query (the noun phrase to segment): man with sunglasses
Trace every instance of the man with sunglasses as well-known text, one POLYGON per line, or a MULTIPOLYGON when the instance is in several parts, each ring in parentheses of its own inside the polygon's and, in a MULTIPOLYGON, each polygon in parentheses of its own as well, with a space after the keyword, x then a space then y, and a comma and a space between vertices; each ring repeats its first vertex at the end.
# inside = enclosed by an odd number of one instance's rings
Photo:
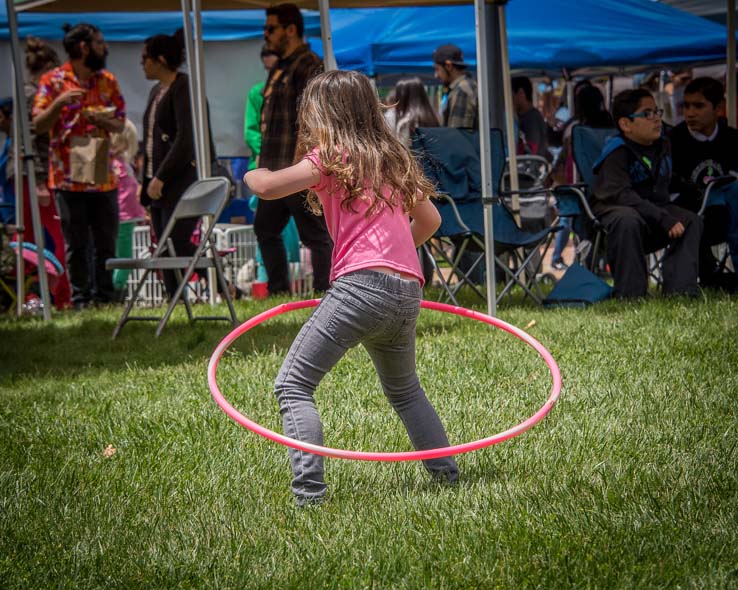
POLYGON ((697 295, 698 250, 702 229, 702 221, 695 213, 671 203, 669 188, 672 174, 672 164, 669 143, 662 135, 662 109, 658 108, 651 94, 645 88, 623 91, 615 97, 611 113, 620 133, 609 139, 593 169, 597 176, 594 188, 593 211, 605 227, 607 234, 607 255, 614 281, 614 296, 624 299, 642 297, 647 294, 648 280, 647 253, 665 249, 662 261, 663 293, 669 295, 697 295))
MULTIPOLYGON (((724 87, 720 81, 707 77, 700 77, 691 81, 684 90, 683 112, 686 119, 672 130, 670 136, 673 158, 673 175, 672 192, 680 194, 675 203, 692 211, 699 211, 707 185, 715 178, 738 174, 738 130, 731 128, 721 116, 724 105, 724 87)), ((735 273, 721 272, 711 249, 713 245, 728 241, 733 255, 738 257, 738 204, 733 201, 708 206, 703 213, 704 231, 700 246, 700 284, 705 287, 721 288, 733 292, 738 289, 735 273)), ((731 192, 738 195, 738 183, 733 183, 731 192)))
MULTIPOLYGON (((309 79, 322 69, 322 61, 303 40, 303 16, 296 5, 289 3, 273 6, 266 10, 267 19, 264 30, 266 48, 280 58, 272 68, 263 91, 263 102, 260 119, 262 138, 258 167, 276 170, 290 166, 294 161, 298 131, 297 120, 299 99, 309 79)), ((304 192, 283 199, 259 202, 254 221, 254 229, 267 272, 269 294, 289 293, 288 263, 281 232, 293 216, 301 239, 311 253, 315 289, 322 292, 328 290, 332 244, 323 217, 312 214, 306 206, 304 192)))

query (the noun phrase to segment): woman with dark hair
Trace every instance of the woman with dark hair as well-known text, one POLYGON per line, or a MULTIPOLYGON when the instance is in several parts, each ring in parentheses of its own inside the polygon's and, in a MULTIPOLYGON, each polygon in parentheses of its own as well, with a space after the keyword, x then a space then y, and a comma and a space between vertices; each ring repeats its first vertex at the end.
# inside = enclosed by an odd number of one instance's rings
MULTIPOLYGON (((145 40, 141 62, 146 78, 157 82, 150 92, 143 120, 143 134, 144 153, 141 198, 142 205, 150 207, 152 223, 157 239, 161 236, 182 194, 197 178, 188 76, 179 70, 184 60, 184 44, 183 33, 181 29, 173 35, 158 34, 145 40)), ((172 239, 177 256, 190 256, 196 248, 191 241, 198 219, 180 220, 172 233, 172 239)), ((164 275, 165 286, 170 296, 174 294, 177 284, 174 273, 168 270, 164 275)))
POLYGON ((395 86, 395 107, 386 113, 388 122, 397 135, 406 146, 410 146, 412 135, 417 127, 436 127, 440 125, 440 120, 431 105, 425 88, 418 77, 400 79, 395 86))
MULTIPOLYGON (((590 83, 584 84, 580 82, 575 88, 574 109, 574 116, 568 123, 563 133, 563 148, 549 177, 553 185, 570 184, 574 182, 574 163, 571 146, 571 135, 574 125, 583 125, 595 128, 608 128, 614 126, 612 118, 606 107, 604 98, 600 90, 590 83)), ((572 218, 568 217, 563 221, 566 227, 558 232, 555 239, 551 265, 554 270, 565 270, 568 265, 562 260, 562 253, 568 243, 572 227, 572 218)))

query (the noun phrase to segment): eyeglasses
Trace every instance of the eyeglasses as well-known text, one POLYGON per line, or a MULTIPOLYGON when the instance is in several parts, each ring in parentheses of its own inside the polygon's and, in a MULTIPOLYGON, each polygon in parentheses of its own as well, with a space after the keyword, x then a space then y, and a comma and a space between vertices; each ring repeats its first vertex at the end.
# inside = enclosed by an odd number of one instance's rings
POLYGON ((638 118, 644 118, 647 120, 652 120, 656 118, 661 118, 665 110, 661 108, 654 109, 647 109, 639 113, 635 113, 628 116, 632 120, 638 118))
POLYGON ((272 34, 273 32, 279 28, 283 28, 281 24, 276 24, 278 25, 265 25, 264 28, 264 32, 268 34, 272 34))

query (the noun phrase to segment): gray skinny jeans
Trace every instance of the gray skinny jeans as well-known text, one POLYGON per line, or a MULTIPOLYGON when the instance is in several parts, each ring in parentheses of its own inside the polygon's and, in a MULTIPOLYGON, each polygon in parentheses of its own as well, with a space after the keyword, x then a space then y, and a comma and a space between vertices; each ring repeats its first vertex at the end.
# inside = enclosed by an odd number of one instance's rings
MULTIPOLYGON (((402 421, 416 451, 444 447, 449 445, 443 425, 421 386, 416 372, 415 345, 416 322, 420 308, 421 289, 418 282, 374 271, 362 270, 341 277, 335 281, 294 341, 279 372, 275 385, 285 435, 306 442, 323 445, 322 424, 312 395, 321 380, 349 349, 361 343, 370 355, 378 374, 384 393, 402 421)), ((293 477, 291 489, 298 499, 308 500, 325 496, 324 468, 322 456, 289 448, 293 477)), ((452 456, 423 461, 430 474, 444 481, 455 481, 458 477, 458 467, 452 456)))

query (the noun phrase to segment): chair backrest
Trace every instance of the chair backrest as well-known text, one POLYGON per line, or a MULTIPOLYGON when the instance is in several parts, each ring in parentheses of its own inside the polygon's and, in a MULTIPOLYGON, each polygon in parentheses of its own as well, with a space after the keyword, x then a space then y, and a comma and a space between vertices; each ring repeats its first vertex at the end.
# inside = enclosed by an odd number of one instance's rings
POLYGON ((207 216, 214 216, 217 220, 229 200, 230 182, 226 177, 213 177, 196 181, 187 189, 178 202, 171 217, 179 219, 207 216))
POLYGON ((197 217, 201 218, 206 216, 210 218, 205 234, 201 236, 201 242, 207 241, 215 222, 227 205, 230 194, 230 181, 224 177, 213 177, 196 181, 188 187, 177 203, 159 241, 156 252, 157 256, 167 244, 167 240, 178 220, 197 217))
POLYGON ((595 128, 582 125, 575 125, 572 129, 572 154, 581 181, 591 187, 595 178, 593 171, 593 166, 600 156, 607 140, 618 133, 617 128, 595 128))
POLYGON ((452 128, 430 127, 416 129, 412 142, 412 149, 417 156, 427 178, 436 185, 438 191, 449 195, 456 202, 479 199, 481 195, 481 173, 479 157, 479 145, 478 132, 452 128))
MULTIPOLYGON (((437 187, 440 192, 449 194, 456 204, 456 208, 465 225, 473 232, 479 235, 484 235, 484 219, 481 195, 481 171, 478 132, 449 128, 418 128, 413 138, 412 147, 422 166, 425 174, 437 187)), ((506 161, 505 147, 502 130, 494 128, 490 130, 491 145, 490 149, 493 195, 500 196, 506 161)), ((520 231, 514 218, 506 207, 498 202, 493 207, 493 215, 495 236, 506 237, 520 231)), ((458 235, 464 231, 457 221, 452 211, 439 200, 437 207, 443 221, 437 235, 458 235)))

